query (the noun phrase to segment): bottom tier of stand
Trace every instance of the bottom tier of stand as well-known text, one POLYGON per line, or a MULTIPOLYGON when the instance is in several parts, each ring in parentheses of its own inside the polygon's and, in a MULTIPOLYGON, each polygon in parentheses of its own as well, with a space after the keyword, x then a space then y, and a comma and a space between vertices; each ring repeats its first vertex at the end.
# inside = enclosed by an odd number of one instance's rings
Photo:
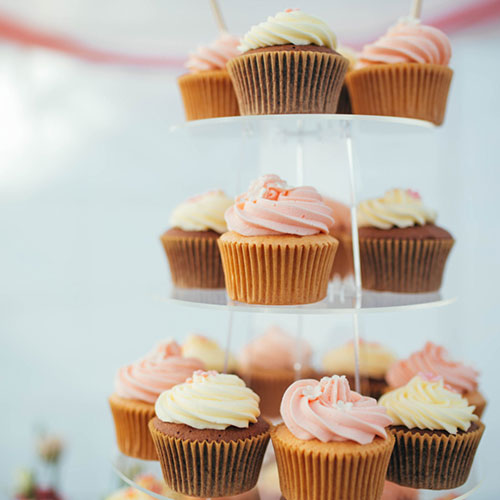
MULTIPOLYGON (((112 462, 113 468, 118 475, 127 485, 144 493, 155 499, 164 500, 190 500, 194 497, 187 497, 170 490, 163 482, 159 461, 145 461, 131 458, 117 452, 112 462)), ((402 488, 392 483, 386 482, 382 500, 461 500, 469 497, 480 489, 480 480, 476 465, 472 470, 467 482, 459 488, 452 490, 443 490, 437 491, 402 488)), ((280 492, 277 467, 271 447, 267 453, 257 487, 249 492, 240 495, 229 497, 225 500, 284 500, 280 492)))

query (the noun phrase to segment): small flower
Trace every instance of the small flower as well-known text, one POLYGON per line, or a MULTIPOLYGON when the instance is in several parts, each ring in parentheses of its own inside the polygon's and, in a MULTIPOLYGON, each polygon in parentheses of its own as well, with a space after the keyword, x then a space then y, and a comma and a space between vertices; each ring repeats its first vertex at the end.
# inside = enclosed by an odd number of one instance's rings
POLYGON ((62 440, 58 437, 54 435, 42 435, 38 440, 37 446, 37 450, 40 458, 45 462, 50 463, 57 463, 63 450, 63 444, 62 440))

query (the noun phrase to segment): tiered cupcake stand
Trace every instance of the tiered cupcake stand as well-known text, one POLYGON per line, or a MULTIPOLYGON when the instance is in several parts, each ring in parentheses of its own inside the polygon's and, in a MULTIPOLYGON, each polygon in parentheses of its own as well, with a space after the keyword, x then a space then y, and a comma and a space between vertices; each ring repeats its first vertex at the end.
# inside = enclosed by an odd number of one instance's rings
MULTIPOLYGON (((419 294, 400 294, 362 290, 356 211, 357 202, 366 196, 366 179, 373 179, 374 171, 379 171, 380 185, 387 189, 398 186, 414 188, 413 179, 407 177, 406 165, 402 164, 397 174, 388 176, 384 166, 370 157, 370 148, 376 143, 378 150, 387 147, 386 156, 390 164, 391 154, 406 154, 410 143, 412 154, 407 156, 407 163, 411 164, 413 154, 435 154, 425 144, 436 128, 430 122, 393 117, 350 115, 269 115, 265 116, 248 116, 191 121, 171 129, 175 142, 187 141, 209 150, 217 144, 219 152, 226 143, 232 167, 226 168, 219 157, 199 168, 210 168, 213 174, 213 182, 206 188, 223 187, 232 195, 245 191, 250 181, 265 173, 276 173, 293 185, 312 185, 322 193, 341 201, 351 207, 354 275, 346 280, 335 279, 330 284, 327 298, 319 303, 299 306, 270 306, 250 305, 231 301, 224 290, 194 290, 170 288, 168 295, 159 299, 180 306, 221 311, 227 321, 226 332, 226 353, 228 354, 241 330, 235 326, 238 315, 244 316, 246 324, 252 323, 252 318, 268 315, 288 315, 288 321, 295 321, 297 336, 310 339, 315 333, 305 327, 305 319, 318 316, 333 324, 341 318, 344 324, 348 324, 355 348, 356 384, 359 390, 359 343, 363 333, 362 323, 373 313, 393 314, 447 306, 455 301, 455 297, 442 292, 419 294), (218 164, 224 172, 217 172, 218 164), (365 156, 358 154, 364 148, 365 156), (220 182, 224 178, 224 187, 220 182)), ((162 477, 159 463, 143 461, 117 454, 112 463, 117 474, 124 482, 154 498, 165 500, 174 500, 188 498, 174 493, 167 497, 145 489, 136 482, 137 473, 153 473, 158 479, 162 477)), ((280 499, 277 473, 271 452, 263 467, 257 491, 231 498, 271 500, 280 499)), ((454 498, 468 498, 481 486, 476 465, 465 485, 453 491, 437 491, 421 490, 412 497, 420 500, 454 498)), ((438 336, 426 333, 422 340, 442 341, 438 336)), ((418 173, 420 177, 427 175, 424 169, 418 173)), ((393 343, 397 343, 397 335, 393 335, 393 343)), ((429 181, 439 184, 439 178, 429 181)), ((197 193, 185 192, 186 197, 197 193)), ((394 496, 390 498, 411 498, 394 496)), ((193 176, 197 172, 193 166, 193 176)))

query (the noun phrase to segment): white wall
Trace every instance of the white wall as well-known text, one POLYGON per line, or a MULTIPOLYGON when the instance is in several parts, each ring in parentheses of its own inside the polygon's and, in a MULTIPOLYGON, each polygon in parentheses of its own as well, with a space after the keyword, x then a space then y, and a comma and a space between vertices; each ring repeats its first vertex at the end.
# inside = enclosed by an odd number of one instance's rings
MULTIPOLYGON (((33 429, 39 422, 64 435, 69 448, 64 467, 64 489, 72 500, 98 498, 114 483, 108 460, 114 449, 113 430, 106 402, 116 367, 144 353, 155 341, 168 336, 181 337, 194 329, 224 338, 227 317, 224 313, 177 308, 155 299, 166 292, 166 263, 157 237, 166 226, 171 207, 186 196, 224 183, 220 172, 240 162, 237 143, 193 151, 189 143, 168 136, 169 125, 184 119, 174 79, 165 72, 88 65, 52 54, 5 45, 0 46, 0 330, 1 429, 0 490, 10 483, 14 469, 31 461, 33 429)), ((426 188, 440 212, 440 218, 457 239, 446 282, 446 293, 460 295, 460 301, 447 309, 416 313, 372 316, 362 325, 368 337, 381 338, 403 354, 432 335, 448 344, 455 353, 476 364, 482 370, 482 388, 490 403, 486 416, 487 435, 479 450, 486 482, 477 498, 496 499, 498 491, 493 470, 500 435, 496 423, 500 417, 497 367, 499 350, 496 287, 500 277, 496 255, 500 239, 497 232, 499 171, 497 118, 500 113, 498 94, 500 37, 497 26, 479 33, 467 33, 453 41, 455 75, 446 125, 433 138, 438 155, 438 172, 426 188)), ((324 338, 336 329, 333 317, 307 321, 311 340, 316 331, 324 338)), ((411 149, 408 153, 409 180, 416 177, 411 149)))

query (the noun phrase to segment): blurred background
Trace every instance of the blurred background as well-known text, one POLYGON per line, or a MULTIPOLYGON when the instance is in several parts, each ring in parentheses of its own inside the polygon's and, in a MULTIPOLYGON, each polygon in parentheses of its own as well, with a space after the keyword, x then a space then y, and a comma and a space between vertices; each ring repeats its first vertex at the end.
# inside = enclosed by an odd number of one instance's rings
MULTIPOLYGON (((158 237, 167 227, 170 210, 184 198, 210 188, 224 187, 233 195, 223 173, 245 160, 234 141, 220 141, 197 148, 183 135, 169 135, 170 126, 185 120, 176 81, 188 51, 215 38, 217 31, 207 0, 0 0, 0 385, 3 402, 0 413, 0 498, 11 498, 16 470, 33 465, 35 458, 34 441, 41 428, 60 436, 65 445, 61 474, 62 491, 68 500, 102 499, 116 484, 109 462, 115 450, 113 428, 106 399, 112 391, 115 369, 145 353, 160 339, 201 332, 224 341, 227 325, 226 312, 178 308, 161 300, 167 287, 167 266, 158 237)), ((454 52, 451 65, 455 73, 444 126, 431 136, 433 164, 416 164, 414 145, 400 152, 399 165, 418 186, 457 241, 448 270, 444 293, 460 297, 456 304, 439 310, 373 316, 362 325, 368 337, 383 340, 403 355, 432 337, 481 370, 481 389, 489 401, 485 419, 487 432, 479 451, 480 475, 485 481, 475 498, 496 499, 500 490, 495 474, 500 433, 496 424, 500 416, 498 381, 499 338, 498 325, 499 169, 498 132, 500 69, 500 0, 430 0, 424 3, 423 20, 439 27, 451 37, 454 52)), ((342 44, 360 48, 409 11, 409 0, 352 0, 348 2, 311 0, 302 5, 274 0, 220 1, 230 32, 242 35, 250 26, 287 7, 299 6, 329 22, 342 44)), ((305 327, 331 337, 349 326, 328 316, 307 322, 305 327)), ((368 151, 376 160, 373 169, 383 168, 384 146, 373 143, 368 151)), ((245 318, 238 318, 235 328, 245 324, 245 318)))

